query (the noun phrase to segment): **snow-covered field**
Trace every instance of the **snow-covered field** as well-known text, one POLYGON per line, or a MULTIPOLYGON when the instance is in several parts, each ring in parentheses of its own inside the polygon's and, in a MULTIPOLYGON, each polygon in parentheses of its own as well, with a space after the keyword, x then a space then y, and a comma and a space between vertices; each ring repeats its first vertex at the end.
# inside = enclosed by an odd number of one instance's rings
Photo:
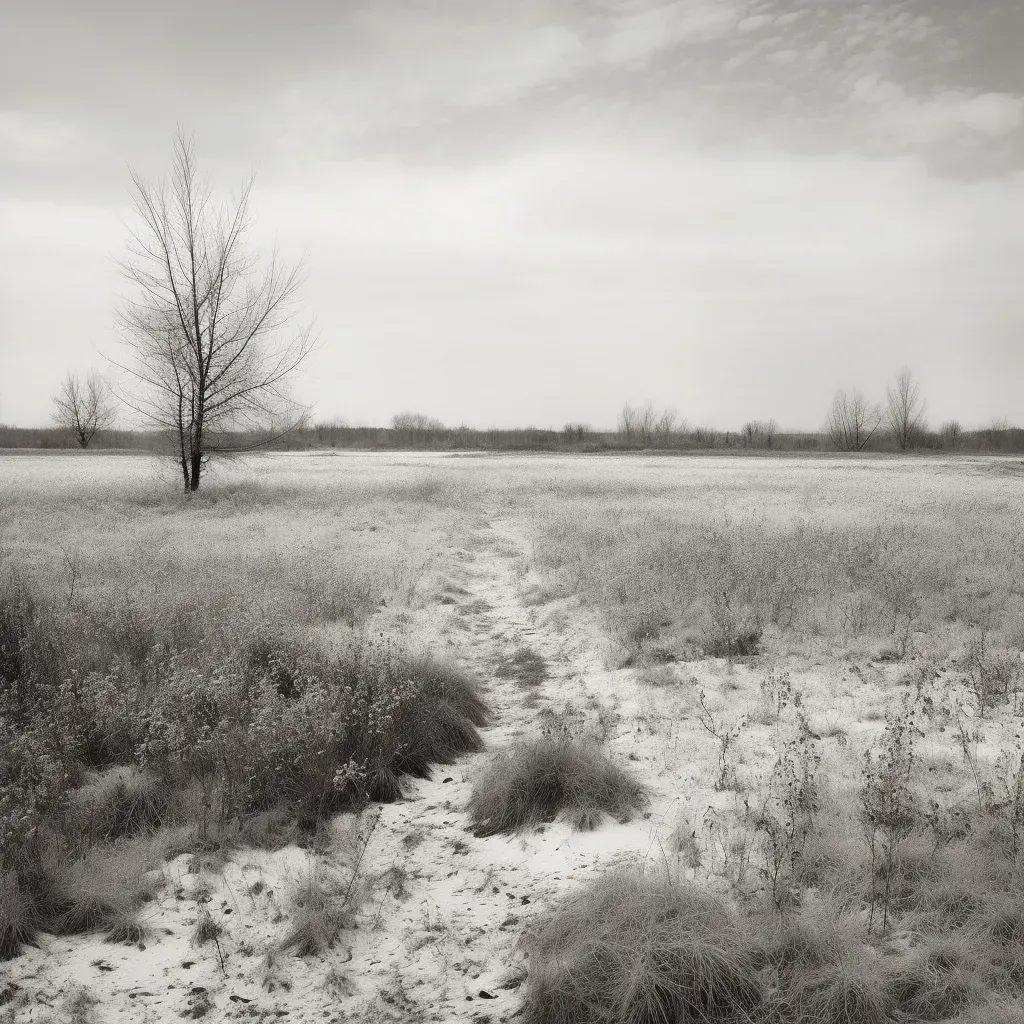
POLYGON ((215 471, 193 501, 177 497, 173 472, 141 456, 0 455, 0 556, 59 604, 116 610, 127 602, 154 618, 195 611, 235 622, 291 622, 332 645, 362 631, 453 660, 479 678, 492 714, 483 749, 406 786, 406 799, 340 816, 308 846, 181 855, 154 867, 139 941, 111 945, 101 935, 48 936, 0 968, 0 1013, 12 1020, 157 1021, 179 1017, 376 1021, 503 1021, 520 1011, 527 960, 520 943, 555 900, 616 863, 636 860, 729 894, 762 891, 769 885, 752 809, 771 804, 773 767, 790 741, 811 743, 835 844, 859 842, 848 825, 865 751, 878 742, 888 712, 923 691, 934 702, 916 752, 932 796, 951 805, 965 799, 1015 744, 1013 705, 980 709, 972 676, 997 663, 1016 680, 1024 638, 1024 464, 1004 459, 589 457, 318 453, 253 457, 215 471), (510 835, 480 837, 471 830, 466 805, 483 766, 513 743, 557 726, 592 742, 647 786, 648 804, 634 819, 580 833, 561 820, 510 835), (359 893, 353 917, 329 949, 306 957, 282 945, 295 913, 295 895, 312 871, 359 893), (506 668, 525 650, 544 670, 527 686, 506 668), (981 725, 968 733, 972 766, 957 738, 965 721, 981 725), (201 943, 195 927, 207 913, 218 927, 201 943))

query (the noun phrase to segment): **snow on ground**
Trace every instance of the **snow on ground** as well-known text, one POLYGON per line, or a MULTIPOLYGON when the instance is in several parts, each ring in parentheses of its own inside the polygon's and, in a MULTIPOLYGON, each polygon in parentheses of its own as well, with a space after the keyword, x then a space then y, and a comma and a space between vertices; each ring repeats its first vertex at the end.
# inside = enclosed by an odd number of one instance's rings
MULTIPOLYGON (((706 688, 709 709, 724 726, 751 715, 735 757, 751 801, 775 759, 776 724, 756 714, 765 666, 706 660, 667 668, 668 686, 641 685, 635 669, 618 667, 597 615, 571 598, 532 604, 540 581, 530 568, 524 526, 491 508, 451 554, 443 593, 415 629, 434 621, 434 649, 448 650, 484 681, 493 718, 485 733, 486 749, 407 787, 407 799, 334 821, 334 839, 319 850, 236 851, 224 865, 182 856, 165 865, 156 898, 142 911, 147 934, 139 945, 106 945, 100 937, 45 938, 39 948, 3 966, 8 1016, 17 1021, 67 1020, 84 1005, 94 1021, 160 1021, 174 1018, 363 1021, 505 1021, 517 1014, 524 963, 518 942, 533 920, 563 892, 623 858, 668 863, 713 885, 730 872, 732 813, 741 797, 715 788, 718 743, 697 721, 696 694, 706 688), (634 771, 651 790, 648 811, 626 825, 607 820, 595 831, 580 833, 559 822, 513 836, 476 837, 469 831, 466 807, 474 779, 484 762, 519 736, 535 736, 555 715, 599 741, 618 762, 634 771), (361 846, 367 846, 361 864, 371 886, 357 921, 328 952, 303 958, 288 950, 273 952, 290 925, 289 894, 308 870, 351 872, 361 846), (549 677, 535 688, 525 687, 500 670, 524 647, 543 658, 549 677), (217 939, 197 946, 190 937, 204 910, 224 929, 217 939)), ((802 658, 786 666, 805 696, 809 717, 825 734, 819 743, 828 763, 849 764, 845 732, 880 729, 880 709, 900 667, 877 664, 856 672, 843 662, 802 658)), ((398 613, 386 627, 411 630, 409 618, 398 613)))

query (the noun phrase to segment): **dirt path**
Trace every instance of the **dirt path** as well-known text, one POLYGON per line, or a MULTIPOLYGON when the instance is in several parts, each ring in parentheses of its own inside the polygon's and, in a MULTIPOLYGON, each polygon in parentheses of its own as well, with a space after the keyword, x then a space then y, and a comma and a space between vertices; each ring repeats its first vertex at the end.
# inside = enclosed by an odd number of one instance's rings
POLYGON ((411 1015, 384 1016, 380 1019, 502 1021, 512 1019, 521 1003, 516 990, 524 966, 517 950, 518 939, 531 917, 576 873, 593 864, 594 843, 580 843, 560 825, 522 836, 479 838, 470 833, 466 808, 476 773, 490 757, 521 735, 539 733, 547 716, 586 696, 585 670, 600 663, 578 630, 559 632, 544 623, 538 609, 526 607, 520 597, 524 542, 510 522, 488 516, 475 528, 466 547, 456 552, 448 599, 454 600, 456 645, 466 666, 485 682, 492 723, 484 730, 485 750, 410 786, 409 801, 382 807, 378 851, 407 850, 402 867, 410 877, 405 900, 394 901, 382 939, 367 949, 365 981, 379 987, 374 1009, 382 1010, 400 972, 402 1009, 411 1015))
POLYGON ((336 869, 337 853, 321 855, 291 847, 277 852, 240 851, 226 865, 200 870, 184 856, 165 866, 163 886, 142 915, 149 933, 142 947, 105 945, 99 937, 54 938, 5 967, 16 987, 6 1008, 15 1020, 62 1020, 76 998, 92 1004, 84 1021, 155 1021, 176 1017, 372 1021, 508 1021, 518 1014, 523 963, 516 944, 533 917, 559 893, 620 853, 651 847, 651 823, 606 824, 593 833, 574 833, 559 822, 518 836, 474 837, 465 811, 475 776, 485 762, 521 734, 537 734, 552 715, 569 711, 585 728, 588 719, 614 741, 617 698, 597 700, 593 685, 610 674, 601 665, 602 635, 595 622, 577 608, 528 607, 523 601, 525 541, 512 522, 492 514, 481 517, 453 557, 441 602, 449 608, 446 639, 452 653, 482 680, 493 717, 484 732, 485 750, 407 786, 408 799, 369 811, 358 823, 347 815, 335 823, 349 851, 365 843, 364 867, 372 885, 357 926, 325 954, 302 959, 289 952, 266 957, 288 927, 287 893, 304 871, 336 869), (204 907, 224 929, 216 943, 194 948, 189 938, 204 907))

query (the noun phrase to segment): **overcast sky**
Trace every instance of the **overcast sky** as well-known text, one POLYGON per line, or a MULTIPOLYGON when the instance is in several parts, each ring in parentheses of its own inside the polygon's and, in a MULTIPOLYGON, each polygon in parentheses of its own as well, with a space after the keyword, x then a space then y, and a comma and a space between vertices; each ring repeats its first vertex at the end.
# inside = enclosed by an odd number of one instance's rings
POLYGON ((291 0, 186 0, 164 5, 140 0, 35 0, 5 8, 0 46, 0 422, 45 425, 63 372, 104 366, 103 353, 118 355, 113 314, 130 211, 127 164, 155 177, 167 166, 176 124, 193 133, 201 165, 218 185, 233 188, 255 169, 256 241, 309 257, 303 304, 316 319, 322 344, 296 385, 317 416, 378 425, 407 409, 473 425, 612 425, 623 402, 674 406, 691 422, 736 429, 745 419, 773 416, 784 426, 819 427, 834 389, 858 387, 875 399, 903 363, 920 376, 933 422, 954 416, 971 425, 1003 416, 1024 424, 1024 5, 1018 0, 676 0, 291 0))

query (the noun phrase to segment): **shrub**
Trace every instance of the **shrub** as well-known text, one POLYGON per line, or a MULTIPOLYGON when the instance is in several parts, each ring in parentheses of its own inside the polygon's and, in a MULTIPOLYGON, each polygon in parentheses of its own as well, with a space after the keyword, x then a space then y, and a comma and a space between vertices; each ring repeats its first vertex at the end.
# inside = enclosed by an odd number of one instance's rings
POLYGON ((486 723, 486 709, 474 680, 451 667, 426 658, 410 658, 386 644, 357 645, 335 662, 321 661, 299 678, 295 697, 288 699, 265 686, 254 706, 253 722, 245 744, 250 808, 270 806, 283 797, 301 818, 309 821, 374 800, 393 800, 402 797, 402 776, 428 778, 433 764, 451 763, 460 754, 483 747, 478 728, 486 723))
POLYGON ((0 868, 17 868, 32 857, 31 848, 48 817, 56 812, 62 804, 67 787, 67 770, 41 724, 21 729, 0 713, 0 868))
POLYGON ((646 876, 635 870, 619 869, 596 878, 584 888, 565 897, 526 943, 530 960, 524 1011, 525 1024, 575 1024, 579 1022, 624 1021, 635 1023, 745 1021, 763 1003, 754 945, 725 901, 692 885, 646 876))
POLYGON ((561 813, 577 828, 592 828, 604 813, 626 822, 645 802, 645 789, 632 775, 616 766, 592 744, 576 741, 563 732, 516 745, 492 759, 474 786, 468 807, 475 835, 482 836, 514 831, 531 824, 554 821, 561 813))

